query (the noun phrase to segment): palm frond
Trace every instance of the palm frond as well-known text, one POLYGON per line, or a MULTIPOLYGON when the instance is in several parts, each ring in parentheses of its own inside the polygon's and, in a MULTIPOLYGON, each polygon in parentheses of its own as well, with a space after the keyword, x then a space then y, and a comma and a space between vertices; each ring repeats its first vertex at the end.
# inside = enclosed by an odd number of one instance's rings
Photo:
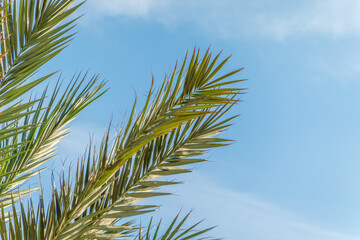
POLYGON ((4 34, 3 42, 1 44, 1 53, 7 53, 5 62, 4 60, 1 65, 2 72, 0 93, 10 90, 21 84, 44 64, 58 54, 72 38, 73 34, 68 33, 74 26, 75 19, 62 24, 62 22, 75 12, 82 3, 72 7, 74 0, 36 0, 32 1, 26 0, 21 0, 13 1, 10 5, 8 0, 4 0, 3 4, 5 20, 1 26, 1 30, 4 34))
POLYGON ((26 130, 11 132, 11 138, 6 138, 0 142, 1 157, 0 180, 0 195, 1 199, 7 198, 12 191, 24 182, 42 170, 36 168, 53 157, 57 144, 63 137, 67 135, 67 124, 74 119, 79 112, 104 93, 103 88, 104 82, 97 84, 98 80, 98 76, 94 76, 87 84, 84 84, 86 77, 79 74, 69 85, 66 89, 64 95, 58 96, 61 86, 60 79, 48 102, 44 101, 47 94, 47 88, 43 93, 41 98, 37 101, 37 105, 32 107, 35 109, 29 109, 23 120, 19 125, 24 128, 27 126, 31 129, 26 130))
MULTIPOLYGON (((0 2, 0 112, 0 197, 7 198, 9 193, 20 184, 36 174, 33 170, 37 168, 41 163, 49 159, 54 149, 51 145, 62 138, 65 124, 64 120, 54 118, 64 117, 68 114, 76 114, 82 107, 70 110, 64 108, 65 104, 71 106, 69 99, 60 100, 58 107, 63 107, 63 109, 54 109, 50 111, 52 104, 56 105, 55 99, 50 100, 49 106, 44 106, 45 91, 41 98, 34 98, 28 102, 22 99, 32 89, 51 77, 54 73, 41 77, 34 77, 37 70, 64 49, 74 35, 71 31, 77 18, 64 22, 68 17, 75 12, 82 3, 71 7, 75 0, 19 0, 11 1, 5 0, 0 2)), ((90 94, 90 88, 86 90, 90 94)), ((77 93, 72 90, 68 92, 77 93)), ((58 94, 54 92, 53 97, 58 94)), ((88 98, 86 101, 92 102, 88 98)), ((67 118, 66 122, 71 121, 67 118)))
POLYGON ((54 57, 63 49, 70 40, 73 34, 69 33, 74 26, 75 19, 62 24, 62 22, 73 13, 82 4, 69 8, 75 0, 36 0, 34 1, 22 0, 11 1, 3 0, 0 6, 0 16, 1 20, 0 29, 1 36, 0 41, 0 67, 1 71, 0 76, 0 109, 8 108, 2 112, 2 119, 7 119, 11 124, 19 118, 23 117, 24 113, 21 115, 22 110, 29 108, 33 103, 21 104, 21 100, 14 104, 11 103, 22 96, 54 74, 54 73, 33 80, 34 75, 39 68, 54 57))
POLYGON ((39 77, 35 74, 41 67, 64 49, 74 36, 73 29, 77 18, 67 20, 82 4, 73 4, 76 0, 2 0, 0 4, 0 209, 0 235, 3 240, 24 239, 59 239, 63 240, 84 239, 112 239, 133 237, 139 231, 135 239, 141 240, 162 239, 201 239, 211 228, 195 231, 196 224, 185 228, 189 214, 179 220, 179 214, 164 231, 159 231, 162 227, 161 223, 155 225, 154 233, 151 220, 146 230, 137 228, 133 221, 133 217, 155 211, 160 206, 137 203, 143 199, 171 194, 171 192, 159 191, 161 187, 180 183, 165 177, 191 172, 190 164, 206 161, 204 154, 210 149, 228 145, 232 141, 216 136, 228 128, 235 116, 224 116, 238 101, 243 89, 233 86, 243 80, 228 79, 241 70, 240 68, 222 75, 220 71, 229 58, 219 61, 220 54, 213 57, 209 50, 201 58, 199 50, 186 57, 180 66, 177 64, 154 95, 154 85, 150 88, 143 109, 137 114, 135 102, 127 123, 116 135, 115 139, 110 138, 110 127, 97 151, 92 151, 90 147, 84 157, 79 160, 74 182, 70 171, 60 177, 60 182, 54 186, 49 204, 44 203, 41 185, 39 204, 33 203, 31 199, 26 202, 23 196, 32 193, 37 190, 21 188, 22 184, 42 170, 41 165, 45 162, 54 157, 57 143, 68 134, 68 125, 80 112, 104 93, 104 82, 98 83, 98 76, 94 76, 85 84, 87 77, 80 74, 74 77, 63 93, 60 78, 52 93, 46 88, 39 97, 30 96, 29 91, 50 78, 54 73, 39 77))
MULTIPOLYGON (((80 161, 77 167, 75 182, 71 181, 70 171, 66 178, 64 174, 60 181, 58 189, 54 188, 51 202, 46 209, 41 199, 36 215, 31 204, 27 211, 22 205, 21 215, 18 219, 18 228, 15 221, 11 228, 34 229, 30 239, 60 239, 64 240, 81 239, 111 239, 129 236, 135 230, 135 226, 128 220, 135 216, 151 212, 157 209, 158 205, 143 205, 135 204, 140 200, 151 197, 167 195, 172 193, 158 191, 159 187, 180 183, 174 181, 161 179, 161 177, 191 172, 187 165, 204 161, 203 155, 209 149, 228 145, 231 141, 216 136, 231 125, 230 121, 237 116, 224 118, 224 114, 229 111, 238 101, 243 89, 229 86, 243 80, 227 80, 242 69, 236 70, 224 75, 219 76, 218 72, 229 58, 217 64, 220 54, 212 58, 209 49, 202 58, 194 51, 189 62, 186 57, 179 72, 176 67, 166 79, 156 94, 152 95, 153 87, 151 87, 143 109, 136 115, 134 106, 127 123, 112 143, 110 139, 110 128, 105 136, 98 151, 93 153, 90 147, 86 155, 80 161), (34 238, 35 235, 43 237, 34 238)), ((176 227, 165 236, 175 236, 172 231, 181 231, 176 227)), ((10 236, 8 232, 0 229, 3 235, 10 236)), ((193 236, 186 231, 183 236, 193 236)), ((16 212, 15 205, 11 211, 16 212)))
POLYGON ((189 226, 187 222, 191 212, 186 215, 180 219, 180 211, 174 218, 167 228, 163 225, 161 219, 158 224, 153 224, 153 217, 149 222, 147 227, 145 228, 140 227, 138 235, 133 240, 187 240, 191 239, 202 240, 220 240, 203 235, 207 235, 209 231, 211 231, 214 227, 207 228, 200 230, 195 229, 200 225, 201 221, 189 226))
MULTIPOLYGON (((178 183, 173 181, 155 180, 160 177, 189 172, 192 170, 184 167, 189 164, 205 161, 201 156, 210 148, 229 145, 229 141, 215 136, 230 126, 230 122, 234 117, 223 119, 223 115, 237 102, 242 89, 238 88, 230 88, 226 86, 242 80, 222 81, 224 77, 213 78, 228 59, 216 65, 219 54, 212 61, 210 51, 206 52, 204 57, 200 59, 199 52, 194 52, 189 63, 185 59, 178 74, 176 68, 165 81, 156 95, 152 96, 152 86, 143 109, 135 118, 135 105, 130 115, 129 122, 119 134, 114 143, 110 143, 110 130, 106 135, 97 153, 92 154, 90 150, 78 165, 75 182, 73 188, 70 180, 63 178, 60 184, 60 191, 54 190, 53 199, 47 214, 54 219, 48 220, 45 228, 49 229, 47 237, 53 239, 109 239, 116 235, 106 235, 108 226, 113 226, 121 220, 141 214, 148 213, 155 210, 158 206, 138 205, 131 205, 142 199, 157 196, 169 195, 170 193, 156 191, 158 187, 178 183)), ((229 77, 242 69, 231 72, 225 76, 229 77)), ((113 230, 112 234, 123 234, 113 230)))

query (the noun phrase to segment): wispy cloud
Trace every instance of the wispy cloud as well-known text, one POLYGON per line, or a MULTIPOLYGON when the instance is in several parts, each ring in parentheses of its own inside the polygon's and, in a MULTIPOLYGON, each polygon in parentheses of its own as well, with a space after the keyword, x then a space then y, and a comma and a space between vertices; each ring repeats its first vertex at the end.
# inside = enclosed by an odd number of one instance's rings
POLYGON ((175 193, 180 196, 164 201, 165 206, 171 206, 171 209, 179 209, 175 205, 181 202, 181 207, 186 209, 191 208, 195 208, 195 214, 201 216, 206 216, 206 221, 205 225, 210 225, 215 224, 219 226, 216 229, 217 235, 231 239, 271 240, 351 240, 360 240, 360 236, 355 236, 338 232, 334 230, 319 227, 309 222, 297 214, 291 212, 273 204, 260 199, 252 194, 242 193, 228 189, 218 185, 204 176, 191 177, 191 182, 190 189, 188 184, 181 186, 175 193))
POLYGON ((189 0, 134 0, 130 1, 124 0, 89 0, 91 16, 124 16, 128 17, 141 18, 152 21, 156 21, 166 25, 175 26, 179 24, 191 24, 197 28, 224 38, 232 38, 260 36, 275 39, 282 39, 293 36, 315 34, 323 34, 331 36, 340 36, 360 33, 360 2, 356 0, 348 0, 340 1, 336 0, 308 1, 293 1, 275 0, 271 1, 263 0, 248 1, 242 0, 199 0, 195 1, 189 0))

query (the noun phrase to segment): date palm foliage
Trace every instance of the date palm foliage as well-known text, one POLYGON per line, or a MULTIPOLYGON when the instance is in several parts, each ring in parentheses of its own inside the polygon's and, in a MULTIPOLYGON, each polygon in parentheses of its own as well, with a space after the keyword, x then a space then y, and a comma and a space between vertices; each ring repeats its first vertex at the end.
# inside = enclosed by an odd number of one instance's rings
POLYGON ((0 7, 0 70, 0 235, 3 240, 24 239, 30 240, 114 239, 161 240, 180 239, 205 239, 210 228, 199 228, 199 223, 188 224, 189 213, 182 217, 178 215, 168 224, 152 220, 145 226, 135 221, 137 216, 155 211, 160 206, 144 204, 138 201, 152 197, 170 195, 161 187, 179 184, 168 176, 191 172, 191 164, 206 161, 204 155, 209 149, 228 145, 231 141, 217 136, 228 128, 235 117, 225 115, 239 100, 242 89, 236 86, 241 80, 231 78, 242 69, 221 74, 221 70, 229 58, 220 61, 220 54, 213 56, 209 50, 202 55, 196 50, 189 54, 168 73, 158 89, 153 81, 141 110, 136 112, 136 100, 127 120, 113 139, 110 127, 99 146, 90 146, 73 171, 64 172, 54 185, 51 196, 43 196, 43 189, 30 188, 25 183, 44 170, 43 164, 56 156, 56 146, 69 132, 68 124, 84 109, 106 92, 105 83, 96 75, 81 74, 75 75, 68 85, 64 87, 60 78, 50 87, 35 95, 30 92, 41 89, 45 81, 52 83, 55 73, 39 76, 38 70, 67 46, 74 36, 73 29, 77 18, 70 17, 83 3, 77 4, 72 0, 2 0, 0 7), (38 193, 39 199, 32 197, 38 193))

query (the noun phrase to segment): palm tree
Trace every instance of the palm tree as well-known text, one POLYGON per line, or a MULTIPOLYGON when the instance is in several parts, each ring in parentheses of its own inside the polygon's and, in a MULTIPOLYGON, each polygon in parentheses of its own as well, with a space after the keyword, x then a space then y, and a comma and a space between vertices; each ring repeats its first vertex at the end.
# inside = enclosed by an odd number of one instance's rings
POLYGON ((78 162, 75 174, 68 172, 60 177, 52 190, 52 195, 43 199, 43 189, 27 188, 24 184, 44 169, 43 164, 55 156, 57 143, 68 134, 68 124, 84 109, 106 92, 105 83, 97 75, 90 77, 86 74, 76 74, 67 86, 63 86, 59 78, 52 91, 47 86, 37 97, 29 92, 39 90, 44 82, 52 78, 56 73, 40 76, 36 73, 40 68, 64 49, 75 35, 72 31, 77 18, 68 19, 82 4, 75 4, 73 0, 2 0, 0 7, 0 44, 1 48, 0 101, 0 197, 1 206, 0 233, 1 239, 57 239, 61 240, 82 239, 202 239, 211 228, 197 230, 198 223, 190 226, 186 224, 189 214, 184 217, 176 216, 172 222, 164 228, 161 223, 150 223, 142 229, 133 221, 135 216, 153 212, 159 206, 139 204, 138 200, 171 194, 157 190, 163 186, 179 184, 162 177, 190 172, 188 165, 205 161, 203 155, 211 148, 228 145, 230 141, 216 136, 229 127, 236 116, 224 117, 225 113, 237 103, 242 90, 234 85, 242 80, 227 80, 242 69, 221 75, 219 72, 229 58, 219 61, 220 54, 213 57, 209 50, 201 57, 199 51, 192 52, 167 75, 160 88, 151 87, 141 112, 135 113, 135 102, 127 122, 114 138, 110 139, 110 127, 96 151, 89 150, 78 162), (39 194, 38 202, 27 195, 35 192, 39 194))

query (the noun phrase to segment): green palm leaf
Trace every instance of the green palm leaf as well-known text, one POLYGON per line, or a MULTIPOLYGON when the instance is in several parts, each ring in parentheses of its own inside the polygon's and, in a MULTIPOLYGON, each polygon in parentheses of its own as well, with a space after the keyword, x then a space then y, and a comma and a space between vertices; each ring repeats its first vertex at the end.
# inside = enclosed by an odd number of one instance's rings
POLYGON ((64 137, 66 131, 65 126, 84 108, 101 94, 100 90, 103 85, 95 86, 95 77, 81 90, 82 83, 75 83, 69 86, 64 96, 56 100, 60 87, 58 85, 48 101, 44 101, 47 96, 46 90, 39 99, 38 97, 28 101, 22 100, 29 91, 51 77, 54 73, 39 78, 34 75, 38 69, 64 49, 73 36, 70 32, 76 19, 64 22, 81 4, 70 7, 75 0, 28 0, 8 1, 1 1, 0 10, 0 17, 2 21, 0 25, 1 38, 0 43, 0 65, 1 69, 0 80, 0 185, 0 198, 7 199, 11 191, 36 174, 36 169, 44 162, 52 157, 55 149, 54 145, 64 137))
POLYGON ((96 85, 99 77, 95 76, 86 84, 83 83, 86 76, 81 77, 79 74, 66 89, 65 94, 58 99, 58 94, 61 86, 59 84, 52 93, 48 103, 44 103, 47 90, 44 91, 41 99, 37 101, 37 105, 34 106, 35 110, 29 109, 21 125, 25 128, 26 126, 31 129, 11 132, 12 136, 3 141, 0 149, 2 154, 0 173, 0 195, 3 201, 14 189, 33 176, 38 173, 37 169, 42 163, 51 159, 54 155, 56 145, 63 137, 67 135, 67 124, 74 119, 80 111, 103 94, 102 88, 104 83, 96 85))
POLYGON ((219 240, 217 239, 203 236, 213 229, 213 227, 200 230, 195 229, 200 225, 201 221, 189 226, 185 226, 191 213, 186 214, 182 219, 179 219, 180 215, 180 211, 174 218, 167 228, 164 228, 161 219, 158 224, 153 225, 153 221, 152 217, 146 229, 140 227, 138 235, 133 240, 186 240, 190 239, 203 240, 207 239, 208 240, 219 240))
MULTIPOLYGON (((73 34, 69 33, 73 26, 76 19, 63 23, 65 19, 71 15, 81 4, 71 8, 70 7, 74 0, 20 0, 9 2, 8 0, 4 0, 1 4, 0 10, 3 20, 0 25, 1 39, 0 43, 1 57, 0 65, 1 69, 0 80, 0 108, 8 107, 13 114, 21 112, 14 112, 10 104, 36 86, 48 79, 54 73, 32 80, 35 72, 43 65, 50 60, 60 52, 72 38, 73 34)), ((29 107, 30 103, 22 107, 29 107)))
MULTIPOLYGON (((80 162, 77 168, 75 184, 73 186, 70 180, 70 172, 67 180, 64 175, 60 182, 60 190, 54 189, 52 200, 47 210, 41 205, 38 211, 43 215, 33 220, 37 230, 40 219, 47 219, 42 222, 45 233, 46 239, 108 239, 120 237, 129 232, 134 226, 128 224, 128 218, 156 210, 157 205, 135 205, 140 199, 171 194, 166 192, 160 192, 156 189, 165 185, 178 184, 178 182, 157 179, 166 176, 190 172, 186 165, 199 162, 206 161, 201 156, 210 148, 229 145, 229 140, 220 138, 216 136, 230 126, 230 121, 235 117, 223 118, 224 114, 237 103, 241 88, 228 88, 228 85, 233 84, 234 80, 228 81, 222 76, 215 78, 216 74, 228 59, 223 61, 216 65, 219 55, 212 59, 208 50, 203 58, 199 58, 199 52, 194 52, 189 62, 185 59, 178 74, 176 67, 170 76, 163 84, 156 95, 152 96, 153 86, 150 90, 143 110, 135 117, 135 105, 132 111, 128 123, 120 133, 113 144, 109 143, 110 130, 106 135, 97 154, 93 155, 90 151, 80 162), (114 226, 111 232, 108 226, 114 226)), ((240 69, 224 76, 229 77, 241 70, 240 69)), ((32 215, 28 213, 27 218, 32 215)))
POLYGON ((222 75, 220 71, 229 59, 219 60, 220 54, 213 57, 209 50, 202 56, 196 50, 172 71, 154 95, 155 87, 151 86, 143 108, 137 114, 135 102, 128 121, 116 135, 115 139, 110 139, 110 127, 96 152, 89 149, 84 157, 79 160, 73 182, 70 170, 67 174, 63 173, 58 184, 55 183, 49 203, 45 203, 41 186, 39 202, 34 204, 31 198, 27 201, 22 197, 37 190, 20 188, 28 180, 42 170, 41 165, 55 156, 57 143, 68 134, 68 125, 80 112, 104 93, 104 82, 99 82, 99 76, 93 76, 89 81, 86 75, 77 74, 64 90, 59 79, 53 91, 48 91, 47 86, 39 97, 30 96, 29 92, 51 77, 54 73, 38 77, 37 72, 41 67, 64 49, 75 34, 71 31, 77 18, 68 21, 69 16, 75 12, 82 3, 72 6, 75 0, 21 0, 11 1, 5 0, 0 3, 0 201, 0 235, 3 240, 18 239, 59 239, 63 240, 84 239, 122 239, 131 237, 139 240, 162 239, 201 239, 211 228, 195 231, 196 224, 189 227, 184 227, 189 215, 179 220, 179 214, 164 231, 160 231, 161 223, 154 225, 151 220, 146 229, 135 225, 133 218, 156 210, 159 206, 138 203, 144 199, 172 194, 159 188, 180 183, 169 179, 169 176, 191 172, 190 164, 206 161, 204 155, 209 149, 225 146, 232 142, 227 139, 221 138, 217 135, 226 130, 236 116, 224 116, 238 101, 243 89, 235 85, 243 80, 231 79, 241 68, 222 75))

